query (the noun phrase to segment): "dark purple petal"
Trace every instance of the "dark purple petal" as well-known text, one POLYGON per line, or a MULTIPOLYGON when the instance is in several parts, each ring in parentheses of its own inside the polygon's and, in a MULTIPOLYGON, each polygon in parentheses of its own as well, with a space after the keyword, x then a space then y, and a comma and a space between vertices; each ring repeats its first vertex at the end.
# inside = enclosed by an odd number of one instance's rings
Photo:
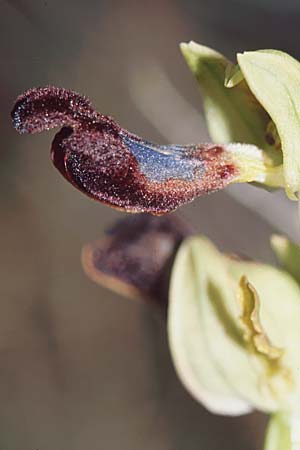
POLYGON ((51 87, 30 90, 18 98, 12 113, 14 127, 21 133, 34 133, 60 126, 62 130, 56 135, 52 144, 51 155, 54 164, 64 177, 84 193, 97 200, 117 208, 131 212, 147 212, 158 215, 172 211, 181 205, 191 201, 196 197, 223 188, 238 175, 238 171, 229 154, 222 146, 204 144, 194 145, 157 145, 146 141, 122 129, 114 120, 95 111, 87 99, 71 91, 51 87))
POLYGON ((86 245, 82 252, 82 261, 85 272, 94 281, 128 297, 146 299, 161 306, 165 311, 167 304, 170 273, 177 249, 182 240, 193 233, 193 229, 175 215, 157 218, 147 214, 140 214, 133 216, 129 216, 118 222, 107 232, 104 238, 94 243, 86 245))

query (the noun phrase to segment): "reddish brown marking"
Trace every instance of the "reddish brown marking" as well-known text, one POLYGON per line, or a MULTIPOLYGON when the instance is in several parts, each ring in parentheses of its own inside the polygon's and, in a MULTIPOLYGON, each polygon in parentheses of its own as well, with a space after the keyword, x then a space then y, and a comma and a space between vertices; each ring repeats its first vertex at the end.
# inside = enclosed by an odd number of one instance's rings
POLYGON ((226 164, 218 169, 218 174, 220 178, 225 180, 229 179, 235 175, 236 173, 236 167, 232 164, 226 164))

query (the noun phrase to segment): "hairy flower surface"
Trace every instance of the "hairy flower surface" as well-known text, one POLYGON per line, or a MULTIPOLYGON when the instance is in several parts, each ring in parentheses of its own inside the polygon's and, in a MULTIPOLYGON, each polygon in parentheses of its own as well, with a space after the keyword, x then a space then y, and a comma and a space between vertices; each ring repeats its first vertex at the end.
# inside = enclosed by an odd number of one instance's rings
POLYGON ((82 261, 83 267, 88 277, 97 283, 128 297, 142 299, 158 305, 165 313, 167 309, 170 275, 176 252, 179 246, 184 239, 194 233, 193 228, 174 214, 158 218, 148 214, 128 215, 107 230, 104 237, 92 243, 85 245, 82 251, 82 261))
POLYGON ((181 205, 191 201, 198 196, 219 190, 234 182, 255 181, 263 183, 266 179, 266 168, 262 151, 255 146, 238 144, 219 145, 209 144, 175 145, 156 145, 142 139, 123 129, 111 118, 95 111, 87 99, 74 92, 54 87, 30 89, 18 98, 12 112, 14 128, 22 134, 39 132, 59 126, 63 127, 53 140, 51 151, 52 162, 65 178, 81 191, 94 199, 116 208, 131 212, 147 212, 158 215, 173 211, 181 205))
MULTIPOLYGON (((272 414, 265 444, 265 450, 300 450, 300 326, 300 247, 279 236, 272 236, 272 245, 284 270, 222 254, 209 240, 201 236, 192 236, 194 231, 177 219, 166 217, 158 219, 147 215, 141 215, 117 224, 104 239, 83 247, 82 262, 87 275, 97 282, 131 297, 142 297, 158 304, 167 315, 169 346, 178 375, 191 394, 211 412, 228 415, 244 414, 255 408, 272 414)), ((300 189, 300 63, 282 51, 264 50, 245 52, 237 55, 238 65, 234 65, 221 54, 207 47, 191 42, 181 44, 182 53, 202 89, 205 115, 213 144, 157 145, 137 136, 122 128, 115 120, 96 111, 87 98, 69 90, 53 87, 31 89, 18 98, 12 112, 13 125, 18 132, 31 134, 57 127, 61 128, 52 142, 51 157, 54 165, 68 182, 89 197, 122 211, 160 215, 171 212, 198 197, 224 188, 231 183, 248 182, 270 189, 284 187, 290 199, 298 199, 300 189)))

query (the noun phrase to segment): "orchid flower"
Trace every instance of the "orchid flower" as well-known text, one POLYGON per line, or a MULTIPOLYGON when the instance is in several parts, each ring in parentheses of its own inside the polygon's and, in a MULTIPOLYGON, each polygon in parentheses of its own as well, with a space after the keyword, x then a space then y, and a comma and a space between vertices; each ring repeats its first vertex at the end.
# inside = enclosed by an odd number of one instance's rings
POLYGON ((265 450, 295 450, 299 447, 300 393, 300 329, 299 325, 300 309, 300 247, 282 236, 274 235, 271 240, 272 246, 281 264, 282 270, 265 264, 222 253, 205 237, 197 235, 195 230, 174 215, 157 218, 146 215, 128 216, 108 231, 105 237, 83 248, 82 261, 85 272, 93 281, 128 297, 142 299, 157 307, 167 321, 169 347, 176 371, 182 383, 193 397, 213 413, 232 416, 246 414, 255 409, 271 415, 265 442, 265 450))
MULTIPOLYGON (((84 247, 82 255, 83 266, 90 279, 131 297, 142 297, 158 304, 167 317, 168 338, 173 362, 179 377, 190 393, 210 411, 217 414, 238 415, 257 409, 272 415, 265 442, 265 450, 300 450, 300 247, 281 236, 273 236, 271 242, 283 269, 222 254, 205 236, 195 236, 195 231, 173 216, 158 219, 144 214, 115 226, 105 238, 84 247)), ((300 63, 283 52, 272 50, 251 51, 238 54, 236 66, 216 50, 192 42, 181 44, 181 50, 202 91, 205 115, 212 142, 183 145, 162 145, 154 144, 125 130, 113 119, 96 111, 87 98, 69 90, 53 87, 31 89, 18 98, 12 112, 13 125, 18 132, 31 134, 61 126, 52 143, 51 156, 54 165, 68 182, 86 195, 107 205, 128 212, 143 212, 160 215, 170 212, 202 195, 217 191, 232 183, 250 182, 267 189, 284 188, 290 199, 298 199, 300 183, 300 63)))
POLYGON ((63 127, 56 135, 52 143, 51 156, 53 163, 63 176, 78 189, 90 197, 115 208, 131 212, 147 212, 158 215, 170 212, 201 195, 210 193, 226 187, 229 183, 244 182, 252 182, 265 183, 269 186, 278 186, 281 182, 276 169, 266 163, 263 151, 254 145, 231 143, 225 145, 207 144, 175 145, 161 145, 153 144, 123 129, 111 118, 95 111, 87 99, 74 92, 54 87, 47 87, 29 90, 18 98, 12 112, 14 128, 22 134, 27 133, 31 134, 57 127, 63 127))

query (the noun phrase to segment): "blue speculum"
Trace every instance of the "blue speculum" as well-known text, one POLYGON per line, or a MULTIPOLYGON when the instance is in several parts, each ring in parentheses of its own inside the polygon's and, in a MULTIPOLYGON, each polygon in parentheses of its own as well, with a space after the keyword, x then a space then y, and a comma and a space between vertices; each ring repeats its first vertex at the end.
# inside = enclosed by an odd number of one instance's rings
POLYGON ((196 172, 196 176, 200 177, 204 175, 205 169, 204 162, 197 158, 193 157, 193 153, 196 149, 196 146, 162 145, 153 144, 147 141, 136 140, 132 137, 124 135, 123 141, 135 157, 138 163, 141 172, 147 174, 147 178, 155 182, 164 182, 168 180, 174 180, 178 179, 189 182, 193 181, 196 172))
POLYGON ((62 127, 61 131, 57 133, 52 143, 51 156, 55 166, 67 180, 84 193, 96 200, 116 208, 131 212, 147 212, 158 215, 170 212, 200 195, 215 191, 224 187, 237 176, 238 170, 225 147, 209 144, 175 145, 161 145, 153 144, 134 135, 119 126, 113 119, 98 112, 92 107, 89 100, 72 91, 54 87, 30 89, 18 98, 12 112, 13 126, 21 133, 36 133, 56 127, 62 127))

